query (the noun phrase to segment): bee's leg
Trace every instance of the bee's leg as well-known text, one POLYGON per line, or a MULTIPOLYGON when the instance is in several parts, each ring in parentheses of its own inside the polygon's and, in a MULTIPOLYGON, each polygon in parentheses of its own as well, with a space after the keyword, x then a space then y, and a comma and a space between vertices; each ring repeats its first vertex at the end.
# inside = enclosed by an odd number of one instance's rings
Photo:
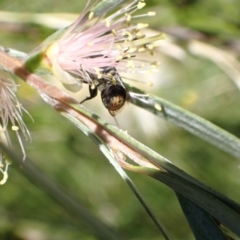
POLYGON ((92 84, 89 85, 89 90, 90 96, 86 97, 85 99, 80 102, 80 104, 81 104, 86 101, 91 99, 97 96, 97 92, 98 90, 96 85, 92 84))

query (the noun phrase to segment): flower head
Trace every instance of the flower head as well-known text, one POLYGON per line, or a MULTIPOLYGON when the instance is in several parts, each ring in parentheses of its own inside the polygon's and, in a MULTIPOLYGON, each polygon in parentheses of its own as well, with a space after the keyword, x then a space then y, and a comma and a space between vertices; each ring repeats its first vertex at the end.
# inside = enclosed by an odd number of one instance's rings
MULTIPOLYGON (((145 5, 144 1, 135 0, 126 6, 105 18, 104 14, 95 17, 94 12, 89 9, 94 9, 95 5, 86 8, 78 18, 57 41, 53 41, 47 47, 44 53, 46 62, 53 73, 62 83, 67 89, 74 92, 78 91, 81 87, 82 82, 88 83, 92 89, 96 88, 101 91, 105 89, 110 84, 125 86, 121 82, 120 74, 132 72, 136 73, 141 73, 152 68, 156 68, 156 62, 145 61, 141 61, 139 57, 144 51, 152 55, 155 42, 162 38, 161 34, 155 36, 147 37, 140 30, 149 25, 141 23, 132 24, 132 19, 138 18, 144 15, 135 15, 134 14, 137 10, 143 8, 145 5)), ((88 99, 94 97, 97 93, 90 90, 91 95, 88 99)), ((114 103, 122 102, 121 98, 115 98, 114 103)), ((155 14, 151 12, 143 16, 151 16, 155 14)), ((114 105, 112 113, 119 108, 114 105)), ((105 107, 110 106, 107 101, 105 107)))
MULTIPOLYGON (((1 120, 0 129, 0 141, 9 146, 11 146, 11 143, 8 131, 8 125, 11 124, 11 130, 15 133, 17 137, 25 159, 25 152, 21 137, 19 131, 20 129, 26 139, 30 139, 30 134, 22 118, 22 111, 26 112, 19 102, 16 96, 16 92, 17 86, 15 83, 10 80, 6 80, 0 77, 0 116, 1 120)), ((0 159, 0 168, 2 163, 3 158, 1 154, 0 159)))
MULTIPOLYGON (((137 10, 142 8, 146 5, 143 1, 135 0, 128 5, 117 11, 111 15, 105 18, 102 16, 94 17, 94 12, 89 11, 90 8, 85 10, 73 24, 58 41, 54 42, 49 48, 48 55, 51 60, 55 59, 54 62, 58 67, 55 68, 59 68, 83 80, 86 80, 86 72, 97 75, 98 78, 101 78, 101 68, 108 67, 115 67, 119 73, 129 71, 140 71, 143 67, 143 63, 139 61, 134 61, 141 52, 148 52, 152 55, 154 46, 153 42, 160 40, 161 36, 146 37, 140 30, 148 25, 140 23, 132 25, 130 20, 141 17, 132 15, 137 10)), ((151 12, 146 15, 155 15, 151 12)))
POLYGON ((145 51, 152 53, 152 45, 150 45, 154 40, 158 40, 159 36, 152 38, 147 38, 142 34, 140 30, 148 25, 139 23, 136 25, 131 25, 132 14, 138 9, 142 8, 146 4, 135 0, 130 4, 105 19, 99 17, 97 22, 90 25, 94 20, 94 12, 89 12, 83 13, 59 41, 59 59, 58 57, 59 64, 64 70, 80 75, 84 76, 83 70, 87 71, 94 74, 100 68, 108 66, 109 67, 116 67, 119 72, 140 67, 129 61, 135 57, 137 53, 145 51))

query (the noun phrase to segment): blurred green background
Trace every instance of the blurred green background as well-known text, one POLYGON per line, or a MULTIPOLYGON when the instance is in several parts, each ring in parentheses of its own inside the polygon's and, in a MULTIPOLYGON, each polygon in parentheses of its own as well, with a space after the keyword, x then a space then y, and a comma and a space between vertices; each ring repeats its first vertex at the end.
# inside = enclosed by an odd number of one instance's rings
MULTIPOLYGON (((236 0, 227 1, 223 0, 161 0, 146 0, 147 6, 144 10, 158 12, 156 17, 141 20, 149 22, 153 30, 166 32, 167 35, 157 54, 161 63, 159 73, 153 75, 153 86, 147 90, 207 119, 235 135, 240 136, 239 90, 236 84, 237 79, 240 79, 239 57, 240 49, 240 2, 236 0), (207 57, 207 46, 216 47, 217 51, 221 49, 220 55, 228 62, 222 66, 220 60, 217 56, 207 57), (205 44, 198 54, 193 49, 193 42, 199 47, 201 42, 205 44), (228 61, 224 54, 232 56, 236 62, 228 61)), ((100 152, 97 146, 74 126, 43 102, 36 92, 24 83, 20 81, 19 97, 23 105, 33 117, 34 123, 26 114, 24 117, 32 136, 32 142, 24 142, 27 154, 44 172, 82 201, 85 206, 106 223, 115 228, 128 239, 140 240, 145 239, 163 239, 131 191, 100 152)), ((169 159, 175 164, 196 178, 238 202, 240 198, 239 183, 240 164, 238 160, 219 150, 182 129, 155 117, 141 109, 129 104, 117 116, 118 124, 130 134, 169 159)), ((80 228, 78 221, 44 193, 28 181, 15 166, 11 166, 7 183, 1 187, 0 210, 0 239, 13 240, 17 239, 36 240, 97 239, 83 222, 80 228)), ((147 177, 128 172, 149 205, 164 224, 173 239, 189 240, 194 239, 173 192, 165 186, 147 177)), ((22 23, 17 23, 19 19, 2 17, 4 12, 0 12, 0 45, 17 49, 21 51, 29 52, 56 30, 36 23, 36 18, 32 17, 32 21, 21 18, 22 23)), ((80 13, 86 1, 43 0, 35 1, 22 0, 18 1, 0 0, 0 10, 15 13, 80 13)), ((116 124, 104 108, 99 97, 85 104, 88 108, 109 122, 116 124)), ((147 85, 141 84, 140 88, 145 89, 147 85)), ((87 93, 80 93, 83 99, 87 93)))

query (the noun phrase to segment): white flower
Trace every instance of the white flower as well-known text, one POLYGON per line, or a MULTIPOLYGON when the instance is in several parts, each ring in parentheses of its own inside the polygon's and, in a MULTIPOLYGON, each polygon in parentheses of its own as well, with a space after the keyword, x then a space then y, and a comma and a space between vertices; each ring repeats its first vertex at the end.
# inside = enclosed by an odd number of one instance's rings
MULTIPOLYGON (((1 119, 0 132, 0 141, 4 143, 5 145, 10 146, 11 146, 11 142, 8 131, 9 129, 9 124, 11 129, 16 135, 23 153, 24 159, 26 155, 20 134, 20 130, 26 139, 30 139, 30 134, 22 118, 22 111, 26 112, 19 102, 16 96, 17 85, 12 81, 3 79, 0 75, 0 115, 1 119)), ((0 164, 4 164, 1 161, 0 164)), ((2 156, 1 159, 2 161, 2 156)))

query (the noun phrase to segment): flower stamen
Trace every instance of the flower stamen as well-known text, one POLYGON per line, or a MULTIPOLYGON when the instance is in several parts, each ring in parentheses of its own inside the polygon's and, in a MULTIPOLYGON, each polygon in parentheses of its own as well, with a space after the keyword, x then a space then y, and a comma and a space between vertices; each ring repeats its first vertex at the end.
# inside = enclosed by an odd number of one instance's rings
MULTIPOLYGON (((60 39, 52 44, 57 46, 51 48, 55 51, 47 51, 46 55, 52 60, 53 69, 60 71, 55 74, 59 79, 69 90, 73 91, 69 85, 76 87, 73 83, 77 82, 79 87, 76 91, 80 89, 82 83, 95 84, 94 88, 103 91, 103 87, 110 87, 111 84, 115 85, 119 85, 119 91, 123 91, 124 87, 120 75, 122 73, 141 73, 153 68, 150 61, 145 61, 150 64, 143 64, 139 57, 144 53, 153 54, 156 42, 162 38, 161 33, 155 36, 147 37, 140 31, 144 28, 148 27, 148 23, 141 23, 133 24, 131 19, 146 16, 154 16, 155 12, 149 12, 145 14, 139 15, 134 14, 137 10, 142 9, 145 5, 144 1, 135 0, 130 3, 121 9, 104 18, 105 13, 98 17, 92 10, 97 5, 93 5, 85 9, 83 13, 69 28, 60 39), (111 69, 115 73, 112 76, 111 69)), ((96 95, 96 91, 91 91, 90 96, 86 99, 90 99, 96 95)))
POLYGON ((26 112, 28 115, 28 113, 22 106, 18 101, 18 100, 15 94, 17 86, 15 83, 9 80, 6 80, 0 77, 0 107, 1 127, 0 141, 5 143, 6 145, 11 146, 11 143, 9 135, 7 129, 9 122, 10 121, 12 125, 11 130, 15 132, 16 135, 20 145, 23 155, 24 159, 26 155, 19 130, 23 133, 24 137, 31 140, 31 137, 29 132, 22 118, 22 111, 26 112))

